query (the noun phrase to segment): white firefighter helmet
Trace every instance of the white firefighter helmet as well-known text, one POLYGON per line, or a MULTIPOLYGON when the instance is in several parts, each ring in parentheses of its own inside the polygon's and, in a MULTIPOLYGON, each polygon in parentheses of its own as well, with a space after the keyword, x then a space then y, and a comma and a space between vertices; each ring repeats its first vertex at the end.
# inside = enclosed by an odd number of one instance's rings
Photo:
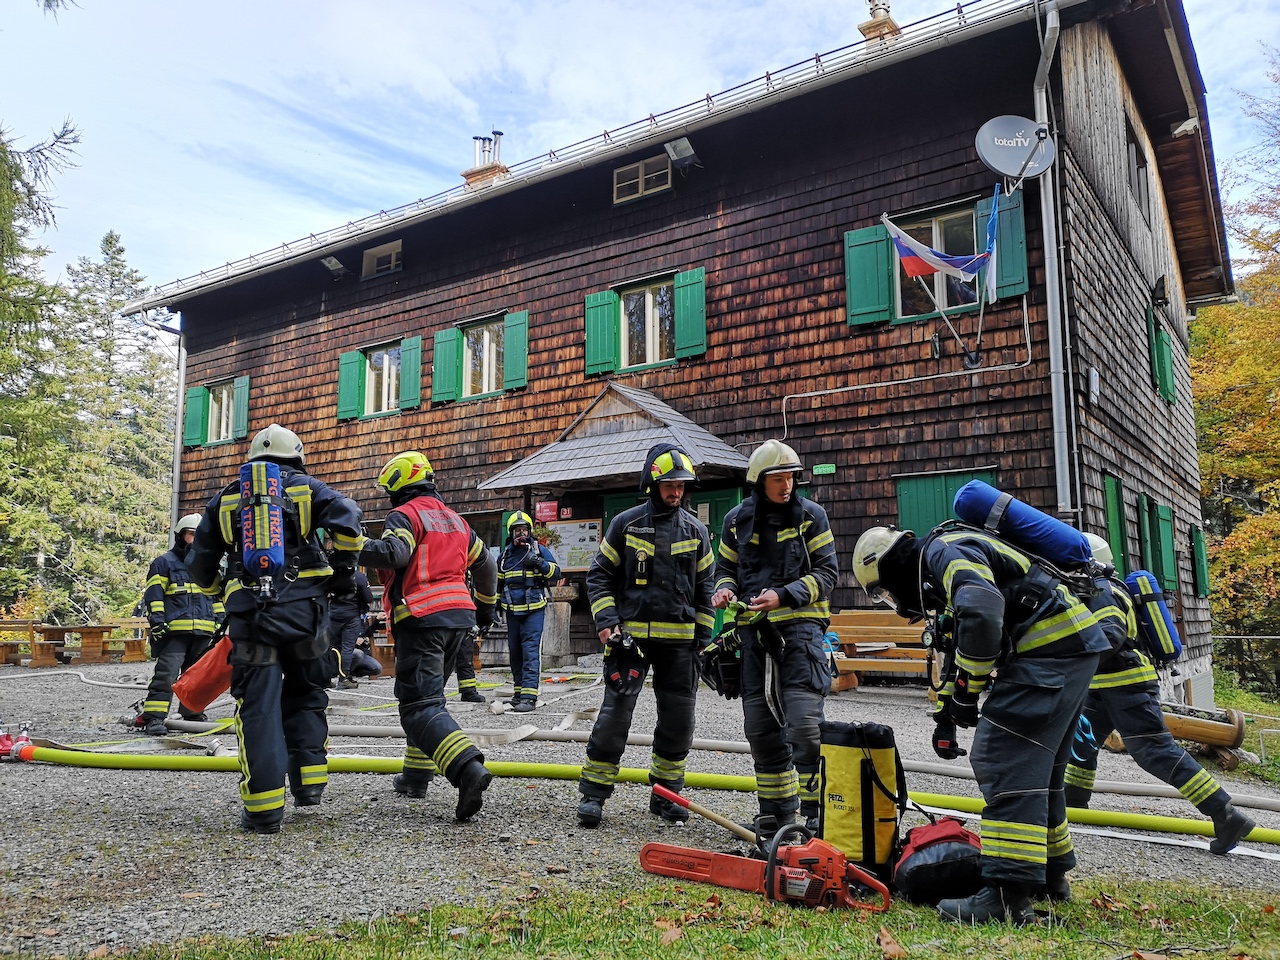
POLYGON ((904 537, 914 537, 913 532, 892 527, 875 526, 865 531, 859 538, 855 546, 852 569, 855 577, 868 595, 877 600, 881 599, 882 594, 879 565, 884 556, 904 537))
POLYGON ((1087 532, 1085 536, 1089 543, 1093 557, 1099 564, 1114 566, 1113 554, 1109 543, 1104 538, 1087 532))
POLYGON ((178 520, 173 529, 173 534, 178 535, 188 530, 195 531, 199 525, 202 515, 198 513, 192 513, 183 516, 178 520))
POLYGON ((763 476, 771 473, 784 472, 797 473, 805 469, 793 448, 779 440, 771 439, 761 444, 750 456, 747 468, 746 478, 749 483, 754 484, 763 476))
POLYGON ((274 422, 257 433, 251 443, 248 460, 268 459, 282 461, 296 461, 300 467, 305 463, 304 447, 299 437, 292 431, 274 422))

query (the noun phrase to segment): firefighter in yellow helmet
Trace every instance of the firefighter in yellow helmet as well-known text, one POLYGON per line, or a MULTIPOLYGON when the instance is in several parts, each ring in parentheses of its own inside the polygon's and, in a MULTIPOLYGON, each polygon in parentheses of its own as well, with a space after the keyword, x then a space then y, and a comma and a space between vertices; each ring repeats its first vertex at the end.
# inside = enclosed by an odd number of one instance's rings
POLYGON ((1094 616, 1066 585, 1022 551, 981 531, 941 529, 920 541, 910 531, 875 526, 862 533, 854 548, 853 573, 868 595, 912 619, 938 614, 939 647, 945 651, 944 682, 935 712, 934 751, 946 760, 965 754, 957 741, 957 726, 975 728, 970 760, 986 804, 982 818, 982 889, 971 897, 942 899, 937 908, 942 919, 967 924, 1002 920, 1021 925, 1035 921, 1030 901, 1040 895, 1059 896, 1069 888, 1064 876, 1077 863, 1066 817, 1063 782, 1077 719, 1099 657, 1109 646, 1094 616), (987 687, 991 690, 979 712, 978 695, 987 687))
POLYGON ((511 705, 515 712, 529 712, 535 709, 538 700, 540 677, 540 648, 550 587, 561 574, 552 552, 533 538, 533 522, 526 512, 517 511, 507 521, 507 541, 498 560, 499 601, 506 615, 509 656, 514 689, 511 705))
POLYGON ((726 516, 719 547, 713 604, 719 610, 738 600, 747 605, 747 619, 763 614, 763 621, 739 626, 738 635, 743 638, 741 675, 745 733, 750 745, 756 777, 759 812, 755 827, 765 837, 793 821, 798 811, 811 828, 816 828, 820 807, 820 726, 831 681, 822 639, 830 620, 829 598, 838 578, 836 551, 827 515, 821 506, 798 495, 794 481, 803 468, 796 452, 787 444, 771 438, 754 451, 748 461, 747 478, 752 493, 726 516))
POLYGON ((334 662, 328 654, 328 595, 331 579, 352 577, 362 539, 360 506, 305 471, 304 445, 293 431, 274 423, 255 434, 242 475, 249 479, 247 498, 238 478, 211 499, 200 521, 188 561, 193 579, 209 594, 224 592, 233 671, 230 691, 236 700, 241 769, 242 829, 261 834, 279 833, 283 821, 286 783, 297 807, 318 805, 327 782, 327 690, 334 662), (263 576, 261 569, 245 563, 245 518, 252 534, 256 518, 278 511, 282 522, 284 569, 280 576, 263 576), (327 531, 336 546, 331 558, 324 551, 319 529, 327 531), (224 582, 221 561, 228 558, 224 582))
POLYGON ((367 542, 361 554, 361 563, 378 569, 389 633, 395 638, 396 696, 408 746, 404 771, 392 783, 397 792, 410 797, 424 796, 433 771, 439 770, 459 792, 454 816, 462 822, 479 812, 492 775, 484 763, 484 756, 445 709, 445 681, 464 644, 470 644, 474 627, 487 628, 492 622, 496 600, 496 565, 485 545, 463 518, 446 506, 436 488, 434 471, 425 454, 408 450, 389 459, 377 480, 392 502, 381 540, 367 542))
MULTIPOLYGON (((225 612, 220 598, 206 596, 192 580, 185 561, 200 520, 200 514, 187 514, 175 523, 173 547, 150 564, 143 601, 150 626, 150 646, 156 665, 137 723, 146 735, 161 736, 168 732, 165 722, 171 706, 173 682, 205 652, 225 612)), ((179 715, 185 720, 203 720, 205 715, 192 712, 179 703, 179 715)))
MULTIPOLYGON (((684 783, 687 756, 692 742, 698 678, 695 655, 711 638, 715 623, 711 605, 713 559, 707 527, 682 506, 686 485, 696 480, 693 461, 683 450, 665 442, 650 448, 640 475, 640 489, 649 495, 645 502, 620 513, 611 522, 587 574, 587 591, 599 638, 605 646, 605 690, 603 704, 591 732, 579 784, 578 822, 592 828, 602 821, 603 805, 613 792, 636 704, 651 666, 657 709, 649 780, 679 793, 684 783)), ((670 822, 687 821, 688 809, 651 794, 650 812, 670 822)))
MULTIPOLYGON (((1133 601, 1128 587, 1117 576, 1109 543, 1100 537, 1086 533, 1098 569, 1097 594, 1088 601, 1111 645, 1111 651, 1102 655, 1074 734, 1071 759, 1065 771, 1065 802, 1068 807, 1088 808, 1093 790, 1100 744, 1115 730, 1121 735, 1128 753, 1142 769, 1174 787, 1203 814, 1213 821, 1215 832, 1209 851, 1224 856, 1252 831, 1257 824, 1233 805, 1227 791, 1175 740, 1163 721, 1158 674, 1141 647, 1133 601)), ((1066 899, 1070 892, 1064 874, 1060 880, 1052 875, 1047 878, 1047 894, 1054 899, 1066 899)))

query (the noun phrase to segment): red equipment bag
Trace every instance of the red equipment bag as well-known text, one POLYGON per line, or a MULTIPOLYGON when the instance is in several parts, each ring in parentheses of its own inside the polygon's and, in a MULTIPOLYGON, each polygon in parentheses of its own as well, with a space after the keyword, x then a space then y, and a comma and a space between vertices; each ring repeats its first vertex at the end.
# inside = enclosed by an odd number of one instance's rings
POLYGON ((183 706, 194 713, 201 713, 216 699, 229 689, 231 684, 232 668, 229 659, 232 644, 230 637, 224 634, 219 640, 173 683, 173 692, 183 706))
POLYGON ((893 885, 904 898, 914 903, 933 905, 946 898, 963 898, 978 892, 983 885, 980 866, 981 845, 979 837, 964 827, 961 821, 952 817, 944 817, 936 821, 910 829, 906 835, 906 842, 893 874, 893 885))

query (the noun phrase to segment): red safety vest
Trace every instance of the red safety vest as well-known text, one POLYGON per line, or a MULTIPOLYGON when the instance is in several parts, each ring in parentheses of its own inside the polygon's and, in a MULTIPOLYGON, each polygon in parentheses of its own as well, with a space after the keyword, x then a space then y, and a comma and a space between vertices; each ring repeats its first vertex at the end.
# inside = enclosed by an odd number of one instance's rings
POLYGON ((462 608, 474 610, 475 606, 466 582, 466 575, 472 531, 464 519, 435 497, 422 495, 397 509, 410 521, 417 545, 408 567, 403 571, 402 592, 404 603, 414 618, 424 618, 445 610, 462 608))

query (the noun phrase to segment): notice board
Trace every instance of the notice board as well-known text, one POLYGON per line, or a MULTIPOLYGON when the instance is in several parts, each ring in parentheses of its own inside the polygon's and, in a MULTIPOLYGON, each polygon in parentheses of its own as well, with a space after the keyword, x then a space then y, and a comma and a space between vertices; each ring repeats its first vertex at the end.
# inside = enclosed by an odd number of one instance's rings
POLYGON ((559 543, 548 545, 562 571, 586 571, 599 548, 602 523, 601 519, 585 520, 552 521, 545 524, 549 531, 554 531, 559 537, 559 543))

